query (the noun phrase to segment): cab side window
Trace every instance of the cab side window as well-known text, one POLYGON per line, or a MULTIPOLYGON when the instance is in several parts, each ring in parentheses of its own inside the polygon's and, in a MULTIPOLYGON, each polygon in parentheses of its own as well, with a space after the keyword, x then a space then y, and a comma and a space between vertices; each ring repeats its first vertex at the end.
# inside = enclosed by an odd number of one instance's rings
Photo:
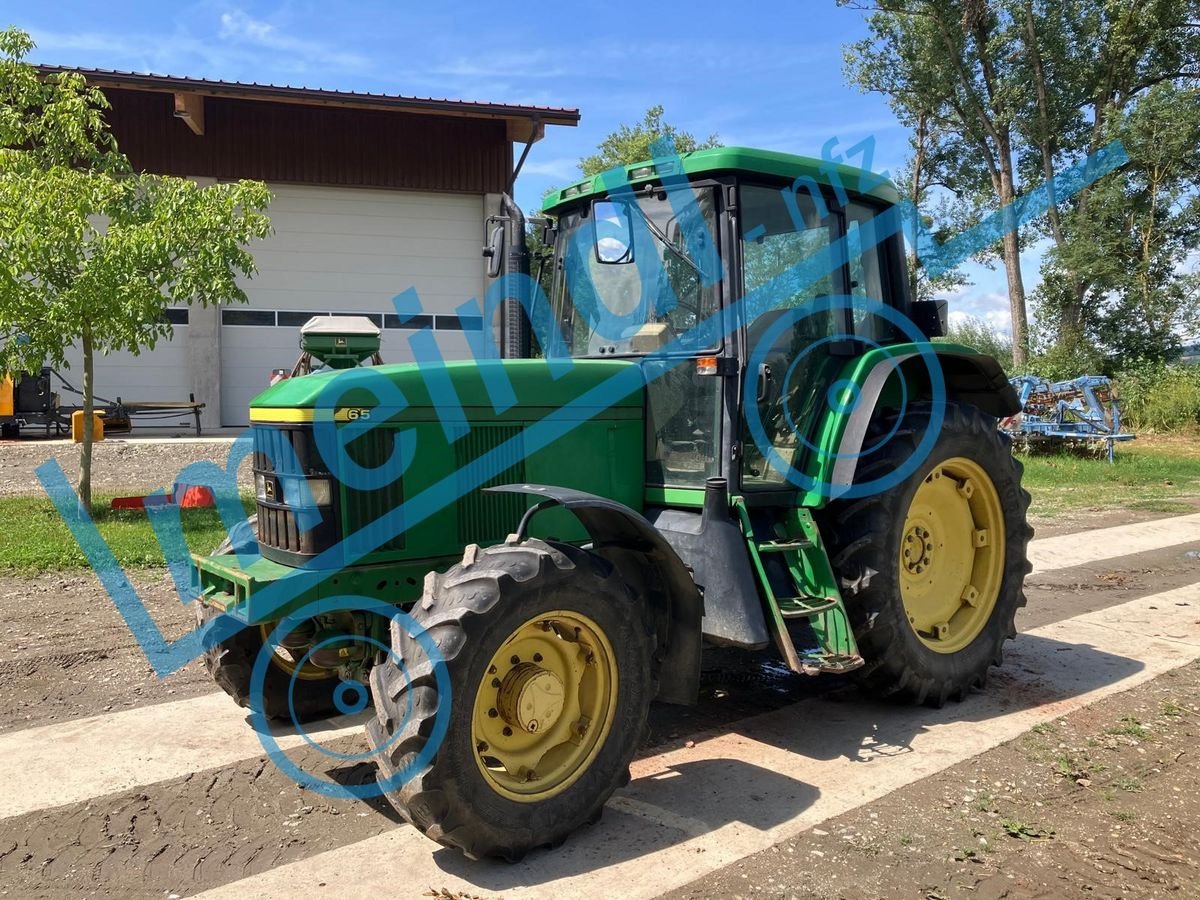
MULTIPOLYGON (((859 201, 852 201, 845 207, 845 214, 850 295, 857 300, 867 300, 888 305, 895 305, 888 284, 885 260, 892 238, 883 236, 882 224, 876 221, 881 209, 859 201)), ((886 325, 878 316, 866 312, 856 304, 853 317, 854 335, 873 340, 884 340, 886 325)))

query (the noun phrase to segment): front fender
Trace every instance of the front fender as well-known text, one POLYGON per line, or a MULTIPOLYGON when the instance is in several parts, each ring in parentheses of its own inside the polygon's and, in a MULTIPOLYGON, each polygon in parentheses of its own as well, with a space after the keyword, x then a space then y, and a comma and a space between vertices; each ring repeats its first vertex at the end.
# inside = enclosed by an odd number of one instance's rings
POLYGON ((532 495, 568 510, 580 521, 591 539, 593 551, 616 565, 626 579, 654 609, 661 658, 658 699, 670 703, 693 704, 699 687, 702 638, 703 600, 689 570, 666 540, 644 516, 622 503, 578 490, 542 484, 510 484, 484 488, 489 492, 512 492, 532 495))

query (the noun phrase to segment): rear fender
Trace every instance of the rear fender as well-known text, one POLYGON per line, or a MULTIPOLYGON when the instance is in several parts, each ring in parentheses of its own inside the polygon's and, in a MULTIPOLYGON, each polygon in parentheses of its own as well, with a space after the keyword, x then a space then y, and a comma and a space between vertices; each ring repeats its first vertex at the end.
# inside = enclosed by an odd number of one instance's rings
POLYGON ((1020 412, 1021 403, 997 360, 964 346, 950 343, 904 343, 873 349, 850 362, 838 377, 855 385, 857 398, 849 413, 826 409, 816 429, 814 445, 818 450, 810 455, 804 472, 815 486, 804 497, 803 506, 819 506, 852 485, 871 419, 881 404, 934 400, 940 394, 946 402, 966 402, 997 419, 1020 412))

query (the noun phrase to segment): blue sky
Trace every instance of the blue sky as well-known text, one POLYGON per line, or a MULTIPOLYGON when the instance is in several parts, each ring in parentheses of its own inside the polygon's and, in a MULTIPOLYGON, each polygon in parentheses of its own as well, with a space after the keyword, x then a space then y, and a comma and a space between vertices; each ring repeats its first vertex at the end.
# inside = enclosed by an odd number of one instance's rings
MULTIPOLYGON (((703 138, 715 132, 723 142, 816 156, 831 137, 846 149, 867 137, 875 137, 874 170, 895 170, 906 155, 907 136, 879 95, 863 95, 847 86, 841 73, 841 47, 865 32, 861 14, 826 0, 764 0, 742 4, 693 2, 655 5, 614 1, 530 4, 458 2, 441 6, 372 2, 194 3, 110 2, 103 4, 67 2, 37 5, 6 3, 2 22, 25 28, 38 43, 34 61, 265 83, 580 108, 579 128, 548 128, 546 138, 533 148, 517 187, 518 202, 533 208, 548 187, 564 185, 578 174, 577 161, 620 124, 637 120, 650 105, 663 104, 668 121, 703 138)), ((1007 329, 1007 302, 1002 272, 971 266, 972 285, 952 299, 952 310, 980 316, 1007 329)), ((1036 263, 1025 265, 1027 288, 1034 286, 1036 263)))

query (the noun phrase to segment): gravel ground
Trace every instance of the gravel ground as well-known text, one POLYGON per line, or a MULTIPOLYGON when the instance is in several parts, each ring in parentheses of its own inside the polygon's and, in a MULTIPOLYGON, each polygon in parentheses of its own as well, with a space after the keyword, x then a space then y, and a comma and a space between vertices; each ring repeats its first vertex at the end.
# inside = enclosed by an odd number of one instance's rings
MULTIPOLYGON (((208 461, 225 468, 233 438, 171 439, 110 439, 95 445, 93 453, 93 490, 100 493, 144 493, 159 488, 168 488, 182 469, 193 462, 208 461)), ((73 485, 78 484, 80 447, 68 441, 19 440, 0 442, 0 496, 42 494, 35 470, 44 462, 57 461, 73 485)), ((239 484, 247 490, 251 487, 249 454, 239 468, 239 484)))

